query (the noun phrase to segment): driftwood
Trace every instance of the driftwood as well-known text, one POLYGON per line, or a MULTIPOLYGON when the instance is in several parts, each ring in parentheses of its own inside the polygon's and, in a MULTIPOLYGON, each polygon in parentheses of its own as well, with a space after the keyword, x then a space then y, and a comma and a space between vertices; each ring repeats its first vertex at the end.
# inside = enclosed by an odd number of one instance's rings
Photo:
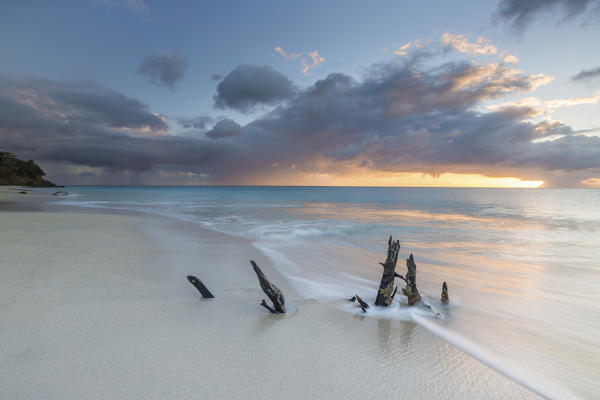
MULTIPOLYGON (((406 287, 402 289, 402 293, 407 297, 409 307, 423 301, 416 285, 416 264, 412 253, 406 261, 407 269, 406 277, 395 272, 400 246, 399 240, 394 241, 390 235, 388 242, 388 251, 385 263, 380 263, 383 268, 383 273, 377 295, 375 305, 382 306, 389 306, 392 302, 397 291, 397 286, 394 288, 394 279, 397 277, 401 279, 406 283, 406 287)), ((441 303, 448 304, 448 292, 447 283, 445 281, 442 288, 441 303)), ((365 313, 368 306, 357 294, 348 301, 354 301, 358 300, 361 307, 365 313)), ((430 309, 434 312, 436 318, 441 318, 441 314, 435 311, 431 305, 423 302, 424 306, 430 309)))
POLYGON ((441 295, 441 300, 440 300, 443 304, 447 304, 449 301, 447 283, 445 282, 443 282, 442 290, 441 295))
POLYGON ((277 314, 278 312, 269 306, 264 299, 263 299, 261 303, 259 304, 261 305, 267 309, 272 313, 277 314))
POLYGON ((400 248, 399 240, 393 241, 391 235, 388 241, 388 248, 387 257, 385 263, 380 263, 383 267, 383 272, 377 296, 375 301, 375 305, 382 306, 388 306, 391 304, 397 289, 394 289, 394 277, 398 276, 395 271, 398 255, 400 248))
POLYGON ((366 302, 361 299, 359 295, 356 295, 351 298, 348 300, 352 302, 357 301, 363 312, 366 312, 366 309, 370 307, 369 306, 366 302))
POLYGON ((215 298, 212 294, 200 280, 194 276, 188 275, 187 278, 190 283, 200 292, 204 299, 205 298, 215 298))
POLYGON ((277 314, 286 312, 284 296, 280 290, 268 280, 262 271, 258 266, 254 260, 249 260, 256 274, 259 281, 260 286, 263 291, 269 298, 273 304, 273 308, 268 305, 264 299, 262 300, 261 305, 266 308, 272 313, 277 314))
POLYGON ((416 284, 416 265, 412 254, 411 253, 407 261, 407 273, 405 278, 400 275, 395 275, 403 279, 406 283, 406 287, 402 289, 402 293, 408 298, 408 305, 413 305, 421 301, 421 297, 418 291, 416 284))
POLYGON ((66 196, 70 194, 66 191, 58 191, 52 194, 54 195, 51 196, 66 196))

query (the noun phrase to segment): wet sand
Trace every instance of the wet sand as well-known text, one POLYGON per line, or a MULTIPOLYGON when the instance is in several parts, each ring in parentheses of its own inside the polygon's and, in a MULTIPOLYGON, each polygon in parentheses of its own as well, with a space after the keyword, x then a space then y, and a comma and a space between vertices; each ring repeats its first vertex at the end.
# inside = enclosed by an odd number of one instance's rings
POLYGON ((30 200, 27 206, 16 196, 0 193, 0 394, 9 399, 121 398, 144 399, 235 399, 239 398, 342 399, 356 398, 481 399, 530 399, 538 396, 412 322, 365 317, 346 313, 332 306, 299 297, 261 252, 246 240, 202 229, 198 225, 151 216, 82 212, 74 208, 66 212, 47 211, 47 207, 30 200), (274 317, 258 304, 265 297, 247 260, 255 259, 268 277, 284 291, 291 313, 274 317), (185 278, 189 273, 198 276, 217 298, 204 301, 185 278))

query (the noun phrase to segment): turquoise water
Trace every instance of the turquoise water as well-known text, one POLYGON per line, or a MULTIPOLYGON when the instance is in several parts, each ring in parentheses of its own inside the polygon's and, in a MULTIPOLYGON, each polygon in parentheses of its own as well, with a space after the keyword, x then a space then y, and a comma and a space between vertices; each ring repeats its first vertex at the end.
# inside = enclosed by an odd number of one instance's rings
MULTIPOLYGON (((381 272, 377 262, 385 260, 389 234, 400 240, 402 259, 413 253, 418 266, 418 283, 424 297, 442 317, 437 319, 426 309, 408 309, 400 295, 391 309, 372 311, 377 318, 411 319, 530 388, 551 398, 595 398, 600 388, 600 189, 491 189, 270 187, 70 187, 72 195, 62 200, 65 204, 150 212, 197 223, 207 228, 251 239, 255 246, 271 258, 301 296, 332 304, 348 312, 357 312, 341 299, 357 293, 370 302, 374 298, 381 272), (451 306, 442 306, 438 301, 442 281, 448 281, 451 306)), ((405 272, 404 262, 399 260, 398 271, 405 272)))

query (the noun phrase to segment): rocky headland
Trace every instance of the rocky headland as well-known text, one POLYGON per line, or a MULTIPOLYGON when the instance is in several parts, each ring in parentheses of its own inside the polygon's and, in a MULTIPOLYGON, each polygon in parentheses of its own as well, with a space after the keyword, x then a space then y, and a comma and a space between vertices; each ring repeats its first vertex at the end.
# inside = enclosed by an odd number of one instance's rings
POLYGON ((14 154, 0 150, 0 185, 28 186, 35 187, 57 187, 54 183, 44 179, 45 173, 33 160, 24 161, 17 158, 14 154))

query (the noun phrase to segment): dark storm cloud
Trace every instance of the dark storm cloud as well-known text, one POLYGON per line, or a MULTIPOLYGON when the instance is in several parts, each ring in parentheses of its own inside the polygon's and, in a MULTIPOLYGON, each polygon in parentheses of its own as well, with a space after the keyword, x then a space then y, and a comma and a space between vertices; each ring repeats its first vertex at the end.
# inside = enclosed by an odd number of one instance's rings
POLYGON ((146 76, 152 84, 163 85, 168 87, 174 90, 176 82, 180 80, 184 77, 184 73, 189 64, 186 59, 181 53, 176 50, 169 54, 150 54, 143 59, 137 69, 138 74, 146 76))
MULTIPOLYGON (((370 166, 375 170, 439 173, 444 171, 463 172, 478 171, 497 176, 508 169, 521 171, 533 168, 552 170, 594 169, 600 167, 600 153, 599 140, 585 136, 573 136, 570 128, 560 124, 523 122, 533 110, 526 107, 483 113, 475 109, 484 101, 512 94, 529 92, 544 81, 545 77, 527 75, 498 64, 448 63, 429 70, 415 69, 410 62, 400 66, 396 64, 381 65, 371 70, 363 81, 357 82, 344 74, 333 74, 319 81, 288 103, 246 126, 244 130, 255 129, 269 145, 260 167, 265 171, 285 153, 285 161, 309 170, 313 161, 323 157, 343 165, 370 166), (530 141, 554 135, 568 135, 562 139, 540 143, 530 141)), ((249 141, 252 135, 243 134, 249 141)))
MULTIPOLYGON (((4 127, 37 127, 46 123, 52 125, 68 118, 69 127, 97 126, 101 125, 106 128, 145 129, 155 132, 163 131, 168 129, 167 125, 159 115, 151 113, 146 105, 135 99, 129 98, 107 88, 91 82, 76 84, 63 84, 35 78, 20 76, 13 77, 0 75, 0 102, 4 103, 0 110, 0 121, 4 127)), ((67 133, 76 133, 78 129, 67 129, 67 133)))
POLYGON ((234 136, 237 136, 241 134, 241 126, 234 121, 226 118, 219 121, 215 124, 211 130, 206 133, 206 136, 212 139, 217 139, 234 136))
POLYGON ((595 68, 580 71, 580 72, 571 78, 572 80, 577 81, 583 81, 592 80, 600 78, 600 66, 595 68))
MULTIPOLYGON (((562 20, 570 19, 582 14, 587 10, 592 8, 591 6, 600 4, 598 0, 501 0, 498 5, 496 15, 507 24, 511 25, 513 29, 521 32, 527 29, 528 25, 536 18, 541 15, 555 9, 562 14, 562 20)), ((597 7, 593 12, 598 12, 597 7)))
POLYGON ((214 96, 215 106, 222 109, 229 108, 244 112, 252 111, 258 105, 266 105, 275 104, 283 100, 291 98, 295 92, 292 82, 285 76, 271 67, 270 66, 240 65, 227 75, 217 86, 217 94, 214 96))
POLYGON ((200 116, 195 118, 178 118, 177 121, 184 129, 196 129, 200 130, 205 129, 208 123, 212 122, 213 118, 206 116, 200 116))
POLYGON ((205 169, 213 169, 217 160, 223 159, 230 150, 224 146, 207 141, 169 135, 167 125, 160 116, 154 114, 142 103, 95 84, 72 85, 25 77, 4 77, 0 78, 0 142, 5 149, 16 152, 21 157, 56 163, 103 168, 112 173, 118 174, 126 170, 138 173, 160 167, 168 171, 182 168, 189 172, 204 173, 205 169))
POLYGON ((418 71, 408 65, 400 66, 395 64, 383 65, 371 70, 361 83, 344 74, 332 74, 316 83, 286 105, 277 109, 251 124, 285 137, 319 138, 317 145, 321 146, 329 141, 338 149, 346 143, 353 146, 389 136, 400 136, 409 131, 418 131, 425 127, 438 126, 437 131, 441 130, 441 126, 450 122, 460 123, 460 118, 480 115, 468 109, 485 100, 497 98, 510 93, 526 92, 534 88, 541 78, 519 74, 501 65, 473 65, 466 63, 448 63, 429 71, 418 71))
MULTIPOLYGON (((65 180, 92 168, 94 183, 131 183, 132 175, 140 178, 133 183, 178 183, 195 182, 224 183, 262 183, 261 179, 277 174, 286 178, 292 173, 344 173, 351 171, 415 172, 437 174, 445 172, 480 173, 492 176, 526 176, 562 184, 575 174, 574 186, 584 178, 598 176, 600 169, 600 138, 584 135, 559 122, 545 121, 538 123, 527 120, 536 111, 529 107, 513 107, 489 111, 484 106, 486 101, 529 92, 550 80, 542 74, 530 75, 506 65, 496 63, 450 62, 436 65, 407 58, 406 62, 382 64, 371 67, 360 81, 342 73, 330 74, 242 127, 230 119, 221 119, 203 136, 177 136, 170 131, 162 116, 151 113, 144 104, 97 85, 68 85, 27 78, 4 78, 0 85, 0 142, 7 150, 17 152, 21 157, 62 164, 65 180), (79 166, 79 170, 69 172, 67 166, 79 166)), ((190 120, 178 122, 187 129, 205 129, 209 120, 190 120)))

